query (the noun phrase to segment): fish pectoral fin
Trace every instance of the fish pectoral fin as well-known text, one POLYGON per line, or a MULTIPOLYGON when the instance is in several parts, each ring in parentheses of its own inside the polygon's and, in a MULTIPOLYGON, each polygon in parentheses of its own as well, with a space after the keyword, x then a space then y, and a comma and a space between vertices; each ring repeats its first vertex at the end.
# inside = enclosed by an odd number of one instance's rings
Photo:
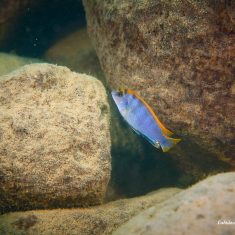
POLYGON ((167 152, 168 151, 175 145, 181 141, 181 139, 177 138, 173 138, 166 136, 165 135, 166 141, 165 141, 161 143, 161 147, 163 151, 163 152, 167 152))
POLYGON ((160 143, 161 142, 157 141, 153 143, 154 144, 152 145, 158 149, 162 148, 161 147, 160 143))

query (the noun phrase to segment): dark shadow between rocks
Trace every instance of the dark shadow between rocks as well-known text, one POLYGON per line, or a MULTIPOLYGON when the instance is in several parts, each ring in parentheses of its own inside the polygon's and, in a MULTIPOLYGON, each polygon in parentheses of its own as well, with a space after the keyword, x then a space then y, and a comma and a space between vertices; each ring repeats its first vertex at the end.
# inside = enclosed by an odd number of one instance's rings
POLYGON ((4 46, 5 47, 0 49, 6 52, 12 51, 19 55, 33 57, 40 57, 54 42, 68 34, 86 25, 85 14, 83 5, 81 0, 67 0, 69 1, 52 0, 50 1, 42 0, 33 7, 31 5, 22 11, 17 19, 17 24, 14 25, 11 35, 8 35, 8 39, 4 46))
POLYGON ((215 155, 210 152, 203 146, 198 145, 189 135, 187 139, 183 139, 183 141, 172 149, 169 154, 173 156, 173 160, 175 165, 183 174, 178 180, 176 186, 181 187, 186 187, 196 182, 205 178, 209 175, 213 175, 218 173, 225 172, 231 170, 231 165, 223 161, 218 159, 215 155))
POLYGON ((168 152, 164 154, 162 151, 155 148, 147 141, 142 137, 136 134, 122 118, 113 101, 111 96, 109 94, 109 101, 111 109, 111 130, 112 148, 111 152, 112 156, 112 172, 108 190, 106 200, 114 200, 120 198, 139 196, 164 187, 174 187, 185 188, 207 177, 207 176, 231 170, 231 167, 225 162, 220 160, 204 147, 197 144, 195 142, 190 136, 182 137, 182 141, 168 152))
POLYGON ((180 172, 175 166, 172 157, 155 148, 147 141, 142 137, 136 134, 123 119, 117 109, 109 94, 109 101, 111 109, 111 133, 112 147, 111 151, 112 159, 112 169, 111 178, 107 195, 107 200, 113 200, 118 198, 139 196, 163 187, 170 187, 176 185, 177 180, 180 176, 180 172))

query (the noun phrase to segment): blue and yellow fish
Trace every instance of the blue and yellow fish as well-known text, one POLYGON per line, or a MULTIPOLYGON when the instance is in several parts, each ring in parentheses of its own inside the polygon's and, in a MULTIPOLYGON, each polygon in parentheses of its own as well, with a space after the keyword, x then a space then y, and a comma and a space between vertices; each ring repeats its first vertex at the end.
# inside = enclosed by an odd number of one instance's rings
POLYGON ((147 139, 152 145, 159 149, 162 148, 163 152, 167 152, 170 149, 182 139, 170 138, 174 134, 164 126, 160 121, 150 106, 138 95, 132 90, 126 89, 127 90, 113 91, 111 93, 113 98, 120 112, 123 117, 136 133, 141 135, 147 139))

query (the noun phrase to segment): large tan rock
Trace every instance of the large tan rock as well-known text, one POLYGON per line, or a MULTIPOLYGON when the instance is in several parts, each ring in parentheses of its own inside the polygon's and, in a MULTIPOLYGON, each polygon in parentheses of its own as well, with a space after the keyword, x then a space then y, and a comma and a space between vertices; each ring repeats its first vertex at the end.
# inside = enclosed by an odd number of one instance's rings
POLYGON ((129 199, 124 199, 112 202, 107 204, 94 207, 81 209, 78 208, 68 209, 42 210, 34 211, 10 213, 0 216, 0 235, 21 235, 25 234, 30 235, 73 235, 89 235, 93 234, 98 235, 103 235, 110 234, 119 226, 144 209, 161 202, 171 197, 181 191, 176 188, 169 188, 167 189, 163 189, 155 192, 150 195, 129 199))
POLYGON ((235 199, 234 201, 235 193, 235 173, 225 173, 210 177, 203 181, 184 191, 183 191, 167 200, 148 209, 142 212, 138 215, 134 217, 116 231, 112 234, 114 235, 175 235, 191 234, 189 235, 208 234, 218 235, 227 234, 235 234, 235 199))
POLYGON ((235 105, 234 100, 235 62, 235 25, 234 21, 235 5, 233 0, 227 4, 222 1, 172 1, 168 0, 154 1, 149 0, 139 1, 113 1, 83 0, 86 12, 89 34, 92 40, 106 77, 111 88, 124 87, 136 90, 153 108, 163 122, 184 140, 176 148, 172 149, 172 155, 178 155, 176 162, 183 171, 192 172, 201 176, 203 169, 208 169, 212 166, 211 172, 220 168, 226 169, 228 165, 235 167, 234 142, 234 129, 235 125, 234 116, 235 105), (216 159, 223 160, 225 164, 217 161, 216 159))
POLYGON ((110 176, 111 165, 110 154, 109 111, 105 90, 101 83, 96 79, 87 75, 71 72, 69 68, 46 64, 36 64, 26 66, 0 78, 0 207, 1 211, 22 209, 81 206, 94 205, 102 202, 110 176))

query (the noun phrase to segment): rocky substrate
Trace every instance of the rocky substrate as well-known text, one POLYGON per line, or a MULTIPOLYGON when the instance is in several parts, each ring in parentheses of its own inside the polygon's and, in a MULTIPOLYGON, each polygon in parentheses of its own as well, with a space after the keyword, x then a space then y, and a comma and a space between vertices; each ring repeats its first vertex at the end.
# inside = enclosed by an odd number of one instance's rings
POLYGON ((134 235, 144 234, 148 235, 157 234, 165 235, 186 234, 194 235, 203 234, 234 234, 235 230, 234 224, 225 224, 233 222, 235 217, 234 206, 235 187, 234 183, 235 179, 235 173, 223 173, 206 179, 185 190, 174 188, 162 189, 144 196, 136 198, 119 200, 102 205, 88 208, 83 208, 44 210, 38 210, 23 212, 18 212, 8 213, 0 216, 0 233, 4 235, 22 235, 26 234, 45 235, 70 235, 74 234, 87 235, 93 234, 100 235, 110 234, 117 235, 134 235))
MULTIPOLYGON (((49 62, 67 66, 78 73, 72 72, 68 68, 49 64, 33 64, 25 66, 9 74, 0 77, 0 214, 0 235, 17 235, 30 234, 55 235, 78 234, 82 235, 125 234, 148 235, 197 234, 235 234, 234 219, 235 173, 227 173, 206 177, 235 167, 234 143, 234 99, 235 89, 234 77, 235 5, 233 1, 191 1, 177 0, 111 1, 83 0, 87 19, 89 39, 84 25, 71 33, 61 28, 59 23, 49 24, 52 29, 48 35, 34 22, 30 27, 19 20, 29 11, 28 19, 37 5, 41 5, 34 17, 42 14, 44 0, 34 3, 28 0, 11 0, 0 2, 0 47, 13 44, 17 47, 11 51, 19 51, 18 45, 24 44, 21 51, 27 54, 32 42, 23 37, 24 33, 37 41, 31 54, 38 50, 44 54, 43 59, 49 62), (136 90, 152 107, 164 124, 183 140, 168 153, 163 153, 152 146, 140 136, 136 135, 120 117, 115 105, 107 94, 110 90, 124 87, 136 90), (45 51, 41 51, 47 45, 45 40, 54 29, 65 33, 45 51), (200 181, 186 190, 165 187, 186 187, 200 181), (115 199, 144 195, 140 197, 117 200, 115 199), (41 37, 34 37, 38 27, 41 37), (23 38, 16 41, 14 34, 23 38), (144 194, 157 189, 161 189, 146 195, 144 194), (110 180, 112 162, 112 180, 110 180)), ((23 65, 37 62, 39 60, 0 53, 0 75, 6 74, 23 65)), ((48 8, 40 25, 51 16, 48 8)), ((72 9, 72 1, 66 5, 72 9)))
POLYGON ((235 193, 235 173, 225 173, 210 177, 203 181, 198 183, 192 187, 174 196, 169 199, 146 210, 134 217, 128 222, 119 228, 113 235, 176 235, 191 234, 189 235, 208 234, 218 235, 225 234, 235 234, 235 199, 234 201, 235 193))
POLYGON ((111 167, 109 123, 109 108, 105 90, 101 83, 93 77, 83 74, 72 73, 68 68, 47 64, 33 64, 24 67, 0 78, 0 211, 19 210, 60 207, 85 206, 100 204, 104 197, 110 176, 111 167))
MULTIPOLYGON (((172 158, 162 156, 161 152, 156 150, 139 136, 124 122, 119 113, 116 106, 111 97, 109 97, 111 120, 110 131, 111 135, 112 167, 112 175, 110 184, 108 189, 107 200, 123 197, 121 196, 135 196, 143 194, 160 187, 163 185, 167 187, 174 185, 178 179, 183 177, 183 180, 180 179, 180 185, 187 185, 195 181, 195 178, 191 176, 195 172, 190 171, 191 175, 185 177, 184 172, 180 175, 179 171, 174 164, 174 159, 172 158), (129 169, 135 169, 130 171, 129 169)), ((65 65, 77 72, 84 73, 94 76, 101 81, 106 88, 107 94, 111 93, 99 63, 96 53, 88 36, 85 28, 84 28, 70 34, 56 43, 48 49, 44 55, 44 60, 61 65, 65 65)))
POLYGON ((113 1, 83 0, 86 12, 88 31, 111 89, 124 87, 136 90, 150 105, 167 127, 180 136, 184 140, 171 153, 178 156, 174 164, 178 164, 182 171, 193 172, 193 175, 201 175, 203 171, 211 171, 210 166, 222 165, 222 163, 214 164, 218 159, 225 162, 224 169, 226 169, 226 164, 235 167, 234 142, 235 137, 234 132, 235 125, 234 116, 235 105, 233 99, 234 95, 235 47, 235 25, 234 20, 235 6, 234 2, 208 0, 204 1, 172 1, 168 0, 154 1, 150 0, 142 1, 113 1))
POLYGON ((163 189, 155 192, 150 195, 129 199, 123 199, 108 203, 104 205, 88 208, 81 209, 77 208, 69 209, 40 210, 34 211, 9 213, 2 216, 0 216, 0 235, 21 235, 25 234, 44 235, 86 235, 101 235, 110 234, 119 226, 128 220, 142 210, 159 203, 167 199, 180 192, 180 189, 174 188, 169 188, 167 189, 163 189))

